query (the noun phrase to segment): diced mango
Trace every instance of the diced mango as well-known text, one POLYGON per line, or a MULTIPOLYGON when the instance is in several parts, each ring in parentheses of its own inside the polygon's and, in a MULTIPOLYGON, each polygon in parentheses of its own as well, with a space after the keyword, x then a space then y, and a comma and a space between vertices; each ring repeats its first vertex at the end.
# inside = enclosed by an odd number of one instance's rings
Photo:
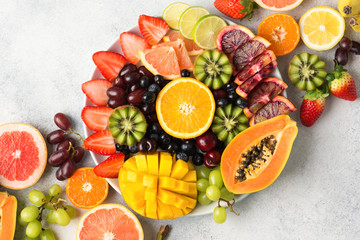
POLYGON ((125 166, 125 168, 133 171, 137 171, 137 166, 135 157, 133 157, 129 158, 126 162, 126 166, 125 164, 122 166, 125 166))
POLYGON ((143 174, 140 172, 134 172, 130 170, 128 170, 127 173, 127 182, 131 182, 135 183, 142 184, 143 180, 143 174))
POLYGON ((143 180, 143 185, 147 187, 153 188, 157 187, 158 183, 158 177, 155 175, 151 175, 147 174, 149 175, 144 175, 143 180))
POLYGON ((165 204, 174 204, 176 200, 176 195, 173 193, 166 190, 160 189, 158 191, 158 199, 162 201, 165 204))
POLYGON ((170 176, 172 168, 172 157, 169 153, 163 152, 161 152, 160 155, 160 163, 159 172, 159 176, 170 176))
POLYGON ((186 209, 181 209, 184 214, 185 215, 186 215, 192 211, 194 209, 190 208, 184 208, 186 209))
POLYGON ((158 218, 161 219, 170 219, 174 218, 173 212, 172 211, 170 207, 170 206, 167 205, 161 202, 161 200, 158 200, 158 206, 157 204, 158 212, 158 218))
POLYGON ((119 182, 126 182, 127 180, 127 170, 123 169, 123 170, 119 172, 119 182))
POLYGON ((176 180, 174 178, 161 176, 160 178, 159 176, 159 188, 170 189, 174 189, 176 185, 176 180))
POLYGON ((190 182, 195 182, 197 181, 196 170, 190 170, 182 179, 183 181, 190 182))
POLYGON ((176 218, 180 217, 184 215, 182 210, 173 206, 170 206, 170 208, 172 211, 174 218, 176 218))
POLYGON ((188 167, 188 169, 189 171, 194 170, 195 170, 194 166, 189 160, 187 163, 188 167))
POLYGON ((148 166, 147 162, 146 155, 140 154, 134 156, 136 161, 136 166, 137 164, 138 171, 146 173, 148 172, 148 166))
POLYGON ((142 207, 134 210, 137 212, 137 213, 143 216, 145 216, 145 211, 146 205, 145 205, 142 207))
POLYGON ((147 217, 156 219, 158 218, 157 215, 157 201, 156 199, 151 201, 146 201, 146 215, 147 217))
POLYGON ((189 192, 187 193, 185 193, 183 194, 189 197, 197 199, 197 190, 196 183, 189 183, 189 192))
POLYGON ((184 161, 179 159, 179 160, 175 161, 177 162, 173 165, 171 172, 171 177, 175 178, 180 180, 181 179, 186 175, 188 171, 188 167, 187 162, 184 161))
POLYGON ((126 190, 127 194, 127 195, 130 199, 128 200, 135 201, 140 198, 144 199, 145 197, 145 192, 146 188, 143 186, 139 184, 133 183, 125 183, 124 185, 123 183, 123 188, 126 190))
POLYGON ((147 157, 148 169, 149 174, 156 175, 157 177, 159 170, 159 153, 154 153, 156 154, 150 154, 145 157, 147 157))
POLYGON ((148 188, 150 187, 146 188, 145 193, 145 197, 144 197, 146 201, 155 201, 157 198, 157 188, 148 188))
POLYGON ((189 183, 179 180, 176 180, 175 185, 175 189, 174 187, 173 191, 178 193, 185 194, 189 192, 189 183))

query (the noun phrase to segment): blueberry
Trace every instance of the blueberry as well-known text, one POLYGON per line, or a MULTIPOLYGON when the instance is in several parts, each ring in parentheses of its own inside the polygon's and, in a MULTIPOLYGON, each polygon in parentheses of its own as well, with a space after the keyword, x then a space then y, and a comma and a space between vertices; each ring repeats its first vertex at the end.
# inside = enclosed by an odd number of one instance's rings
POLYGON ((136 145, 129 146, 129 151, 132 153, 137 153, 138 151, 137 145, 135 144, 136 145))
POLYGON ((182 153, 183 152, 189 155, 194 155, 196 152, 196 148, 195 144, 189 143, 184 143, 180 145, 180 149, 182 153))
POLYGON ((235 101, 235 103, 238 107, 243 108, 247 107, 248 106, 248 102, 243 98, 242 97, 238 97, 235 101))
POLYGON ((161 84, 163 83, 164 79, 161 75, 155 75, 154 78, 155 82, 160 85, 161 84))
POLYGON ((159 133, 163 130, 162 129, 159 123, 152 123, 154 124, 150 125, 150 129, 149 127, 150 132, 155 133, 159 133))
POLYGON ((146 76, 142 76, 140 79, 140 86, 143 88, 147 88, 149 85, 149 78, 146 76))
POLYGON ((147 103, 147 104, 155 102, 156 97, 155 93, 148 91, 149 92, 145 92, 142 97, 142 101, 143 103, 147 103))
POLYGON ((154 139, 156 141, 160 140, 159 139, 159 134, 155 133, 150 133, 149 138, 154 139))
POLYGON ((190 77, 190 71, 189 71, 186 69, 185 69, 181 71, 181 77, 190 77))
POLYGON ((218 99, 216 102, 219 107, 224 107, 228 105, 229 103, 227 99, 218 99))
POLYGON ((204 162, 204 155, 199 153, 197 153, 194 157, 193 155, 192 162, 195 166, 201 166, 204 162))
POLYGON ((226 90, 233 89, 237 88, 236 87, 236 84, 234 82, 230 82, 226 84, 225 83, 224 87, 226 90))
POLYGON ((189 156, 185 153, 183 152, 178 153, 176 154, 176 158, 177 160, 180 159, 186 162, 189 160, 189 156))
POLYGON ((228 99, 231 101, 237 100, 236 99, 238 95, 234 92, 233 93, 229 93, 228 95, 228 99))
POLYGON ((128 147, 127 145, 121 145, 118 143, 115 144, 116 148, 116 151, 121 152, 123 152, 130 149, 128 147))
POLYGON ((152 84, 148 87, 148 91, 151 92, 155 93, 153 94, 157 94, 159 93, 161 89, 159 85, 157 84, 152 84))
POLYGON ((160 146, 161 144, 162 148, 165 149, 167 148, 163 148, 163 147, 167 147, 170 143, 171 142, 171 138, 168 134, 164 133, 161 133, 159 137, 160 146))
POLYGON ((179 148, 178 144, 174 143, 176 142, 171 142, 168 146, 166 150, 170 153, 173 154, 178 152, 179 148))

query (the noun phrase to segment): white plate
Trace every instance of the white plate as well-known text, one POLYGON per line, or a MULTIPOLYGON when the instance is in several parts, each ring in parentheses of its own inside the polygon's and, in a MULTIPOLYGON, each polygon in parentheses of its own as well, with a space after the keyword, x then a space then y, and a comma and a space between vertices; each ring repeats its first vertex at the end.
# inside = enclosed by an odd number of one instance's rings
MULTIPOLYGON (((211 204, 204 206, 198 204, 194 210, 186 216, 197 216, 212 213, 214 209, 218 202, 212 202, 211 204)), ((90 151, 90 154, 96 165, 97 165, 106 159, 108 156, 99 155, 94 153, 90 151)), ((120 44, 119 39, 107 50, 123 54, 120 44)), ((110 185, 121 195, 121 193, 118 185, 118 181, 117 177, 112 179, 107 179, 110 185)), ((269 76, 275 77, 283 80, 281 75, 277 67, 276 67, 269 76)), ((103 77, 97 68, 96 68, 91 78, 92 79, 103 78, 103 77)), ((239 202, 246 198, 250 194, 245 194, 243 195, 236 195, 235 198, 236 202, 239 202)), ((87 128, 85 124, 84 125, 85 137, 88 137, 95 132, 87 128)), ((141 36, 138 26, 137 26, 127 31, 133 33, 141 36)), ((85 106, 94 106, 86 96, 85 97, 85 106)), ((227 21, 231 24, 235 24, 229 20, 227 21)), ((283 95, 286 97, 286 92, 284 91, 283 95)))

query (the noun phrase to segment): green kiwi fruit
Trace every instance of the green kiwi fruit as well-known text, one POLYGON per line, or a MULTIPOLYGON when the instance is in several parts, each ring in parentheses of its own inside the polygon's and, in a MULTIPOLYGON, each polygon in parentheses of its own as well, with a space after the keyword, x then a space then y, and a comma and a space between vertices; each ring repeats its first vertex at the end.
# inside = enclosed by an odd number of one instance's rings
POLYGON ((194 76, 200 81, 210 88, 214 89, 218 89, 228 82, 232 75, 232 67, 228 57, 224 54, 217 50, 208 50, 201 54, 196 60, 194 64, 194 76))
POLYGON ((133 106, 125 105, 120 107, 116 108, 109 118, 109 129, 112 135, 120 145, 126 145, 130 146, 135 144, 141 140, 144 136, 146 132, 147 127, 147 123, 145 118, 141 111, 133 106))
POLYGON ((216 110, 214 119, 211 127, 213 132, 215 133, 220 140, 226 143, 230 143, 233 138, 238 134, 249 127, 249 119, 245 115, 242 108, 232 104, 228 104, 227 106, 223 107, 218 107, 216 110))
POLYGON ((307 53, 305 52, 294 56, 290 63, 288 74, 291 81, 295 87, 301 90, 310 91, 314 90, 318 87, 322 85, 327 74, 325 67, 325 63, 319 59, 318 55, 307 53))

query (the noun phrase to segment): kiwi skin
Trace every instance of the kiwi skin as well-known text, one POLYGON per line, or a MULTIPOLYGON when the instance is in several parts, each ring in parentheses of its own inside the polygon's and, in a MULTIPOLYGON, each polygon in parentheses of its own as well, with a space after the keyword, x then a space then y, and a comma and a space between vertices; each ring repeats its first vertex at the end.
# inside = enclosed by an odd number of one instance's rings
POLYGON ((321 61, 317 54, 310 54, 305 52, 294 56, 290 63, 288 72, 290 80, 298 90, 310 91, 314 90, 318 87, 322 85, 327 74, 325 67, 325 62, 321 61))
POLYGON ((217 50, 208 50, 203 53, 197 57, 194 64, 194 68, 193 72, 196 79, 202 82, 207 86, 212 89, 217 89, 221 88, 224 84, 228 83, 232 75, 232 67, 228 57, 224 54, 217 50))
POLYGON ((110 115, 109 120, 109 129, 112 135, 118 143, 122 145, 126 145, 130 146, 135 144, 141 140, 145 135, 147 127, 147 123, 145 117, 141 111, 135 107, 130 105, 124 105, 114 109, 114 113, 110 115))

